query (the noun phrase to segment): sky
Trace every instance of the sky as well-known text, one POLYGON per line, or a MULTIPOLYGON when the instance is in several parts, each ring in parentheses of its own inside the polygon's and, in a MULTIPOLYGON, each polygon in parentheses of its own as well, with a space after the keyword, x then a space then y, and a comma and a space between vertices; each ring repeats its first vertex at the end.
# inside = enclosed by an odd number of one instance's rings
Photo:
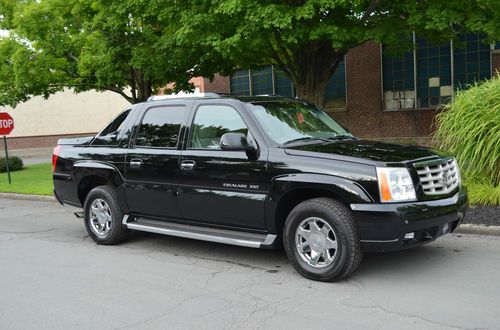
POLYGON ((7 36, 8 35, 8 31, 4 30, 0 30, 0 37, 7 36))

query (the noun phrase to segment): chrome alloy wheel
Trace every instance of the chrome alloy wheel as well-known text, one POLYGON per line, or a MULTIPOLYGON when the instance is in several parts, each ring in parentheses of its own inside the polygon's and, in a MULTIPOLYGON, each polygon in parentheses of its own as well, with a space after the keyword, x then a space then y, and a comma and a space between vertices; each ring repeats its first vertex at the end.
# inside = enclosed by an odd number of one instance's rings
POLYGON ((101 238, 106 237, 109 232, 111 228, 112 220, 112 214, 110 208, 108 204, 105 200, 98 198, 93 201, 90 208, 90 227, 92 231, 96 235, 101 238))
POLYGON ((337 254, 337 250, 338 244, 336 234, 330 225, 323 219, 316 217, 309 217, 301 222, 296 231, 295 240, 297 250, 302 259, 309 265, 315 268, 323 268, 329 266, 334 260, 337 254))

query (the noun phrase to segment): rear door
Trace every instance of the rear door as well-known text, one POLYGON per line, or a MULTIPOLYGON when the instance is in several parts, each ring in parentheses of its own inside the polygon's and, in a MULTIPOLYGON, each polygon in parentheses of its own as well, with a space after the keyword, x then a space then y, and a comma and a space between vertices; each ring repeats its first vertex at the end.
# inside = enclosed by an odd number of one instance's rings
POLYGON ((186 220, 216 225, 257 229, 265 229, 264 204, 266 197, 266 170, 267 148, 261 147, 256 154, 250 155, 243 151, 225 151, 220 149, 219 142, 223 134, 230 132, 238 132, 245 133, 251 143, 258 144, 249 130, 249 126, 243 116, 244 112, 232 105, 212 103, 214 104, 199 104, 196 109, 187 140, 187 148, 182 152, 180 164, 180 174, 182 178, 180 184, 179 199, 182 215, 186 220))
POLYGON ((183 135, 189 114, 187 104, 178 104, 158 105, 152 104, 146 106, 139 124, 136 128, 136 133, 128 151, 126 159, 126 176, 125 192, 127 203, 132 213, 149 216, 175 219, 181 217, 177 199, 179 181, 180 136, 183 135))

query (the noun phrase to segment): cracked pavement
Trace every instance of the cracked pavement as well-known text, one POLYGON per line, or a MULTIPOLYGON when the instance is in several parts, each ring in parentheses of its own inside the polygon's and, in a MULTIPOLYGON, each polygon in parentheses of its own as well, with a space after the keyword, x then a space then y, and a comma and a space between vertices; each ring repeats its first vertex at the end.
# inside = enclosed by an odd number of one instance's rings
POLYGON ((0 199, 0 329, 133 329, 246 328, 307 329, 311 328, 436 329, 466 329, 477 328, 500 329, 499 313, 500 281, 500 236, 448 235, 428 245, 415 250, 386 254, 366 254, 359 270, 348 280, 337 283, 323 283, 307 280, 294 271, 281 250, 273 251, 252 249, 137 232, 125 243, 115 246, 97 246, 87 235, 82 221, 72 215, 74 209, 51 202, 0 199))

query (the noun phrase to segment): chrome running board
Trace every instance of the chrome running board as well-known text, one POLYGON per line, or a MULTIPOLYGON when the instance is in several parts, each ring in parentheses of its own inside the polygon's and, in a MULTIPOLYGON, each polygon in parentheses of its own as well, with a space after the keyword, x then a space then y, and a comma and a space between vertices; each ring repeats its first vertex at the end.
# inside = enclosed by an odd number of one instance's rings
POLYGON ((122 222, 127 228, 135 230, 180 237, 200 240, 233 245, 255 248, 268 248, 273 246, 277 236, 272 234, 259 234, 237 231, 204 227, 182 224, 138 218, 133 221, 129 221, 129 216, 125 215, 122 222))

